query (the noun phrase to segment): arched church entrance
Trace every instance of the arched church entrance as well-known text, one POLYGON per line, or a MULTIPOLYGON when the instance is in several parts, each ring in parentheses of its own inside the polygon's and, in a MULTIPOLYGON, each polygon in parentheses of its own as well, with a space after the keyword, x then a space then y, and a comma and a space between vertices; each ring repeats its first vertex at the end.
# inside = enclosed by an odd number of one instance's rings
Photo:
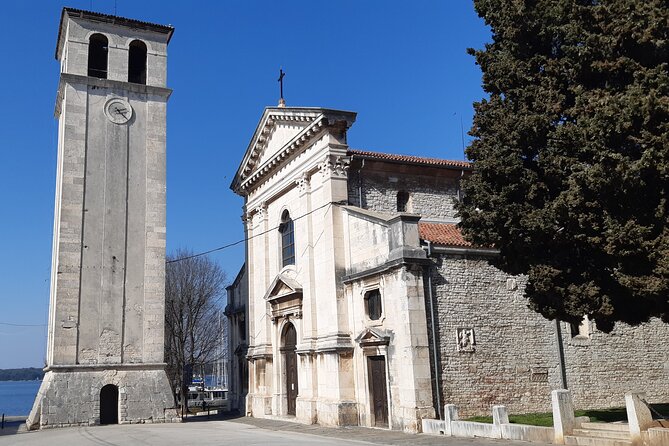
POLYGON ((119 393, 117 386, 110 384, 103 386, 100 392, 100 425, 114 424, 118 424, 118 415, 119 409, 118 405, 119 393))
POLYGON ((297 336, 295 328, 292 323, 287 323, 283 330, 281 351, 284 358, 287 402, 287 415, 296 415, 296 400, 298 392, 297 358, 296 353, 297 336))

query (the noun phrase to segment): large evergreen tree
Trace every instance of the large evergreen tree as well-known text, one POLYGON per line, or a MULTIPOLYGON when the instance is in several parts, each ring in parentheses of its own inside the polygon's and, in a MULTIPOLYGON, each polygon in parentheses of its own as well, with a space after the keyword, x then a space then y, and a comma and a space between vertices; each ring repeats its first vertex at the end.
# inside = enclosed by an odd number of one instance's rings
POLYGON ((483 71, 483 87, 490 97, 475 104, 476 113, 471 134, 475 139, 466 152, 476 170, 464 183, 465 197, 459 208, 464 235, 476 243, 499 248, 498 265, 507 272, 528 274, 529 282, 526 292, 531 307, 546 317, 579 323, 585 313, 595 320, 599 329, 609 332, 618 320, 636 325, 656 315, 669 323, 669 8, 666 0, 474 0, 476 10, 492 29, 492 42, 481 51, 470 50, 483 71))

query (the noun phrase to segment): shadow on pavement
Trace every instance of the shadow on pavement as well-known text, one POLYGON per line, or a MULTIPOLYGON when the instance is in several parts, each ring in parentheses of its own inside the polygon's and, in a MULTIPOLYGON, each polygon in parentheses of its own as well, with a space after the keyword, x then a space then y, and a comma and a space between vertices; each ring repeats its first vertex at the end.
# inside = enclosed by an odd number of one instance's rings
POLYGON ((0 436, 4 435, 8 435, 17 434, 17 433, 27 431, 25 423, 26 417, 5 417, 4 428, 0 428, 0 436))

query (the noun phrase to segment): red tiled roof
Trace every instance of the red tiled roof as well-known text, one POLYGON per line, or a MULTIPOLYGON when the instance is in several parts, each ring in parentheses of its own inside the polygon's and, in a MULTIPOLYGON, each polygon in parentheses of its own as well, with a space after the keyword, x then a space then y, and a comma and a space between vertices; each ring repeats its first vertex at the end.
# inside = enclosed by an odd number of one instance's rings
POLYGON ((472 168, 471 163, 464 161, 450 160, 434 158, 430 158, 407 155, 390 154, 350 149, 348 151, 348 155, 351 155, 369 159, 402 163, 434 166, 441 167, 445 167, 469 169, 472 168))
POLYGON ((419 223, 419 234, 421 239, 437 244, 442 245, 462 247, 470 247, 473 245, 464 239, 460 231, 455 224, 437 223, 419 223))

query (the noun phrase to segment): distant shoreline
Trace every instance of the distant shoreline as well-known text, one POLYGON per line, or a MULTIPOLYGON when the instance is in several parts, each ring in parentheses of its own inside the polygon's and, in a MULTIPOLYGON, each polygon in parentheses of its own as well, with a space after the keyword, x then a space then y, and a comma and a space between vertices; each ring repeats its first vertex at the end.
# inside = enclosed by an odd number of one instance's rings
POLYGON ((25 382, 40 381, 43 379, 41 378, 36 378, 34 379, 0 379, 0 382, 25 382))
POLYGON ((38 368, 31 367, 29 368, 5 369, 0 369, 0 381, 11 381, 15 382, 22 381, 35 381, 43 379, 44 373, 42 369, 38 368))

